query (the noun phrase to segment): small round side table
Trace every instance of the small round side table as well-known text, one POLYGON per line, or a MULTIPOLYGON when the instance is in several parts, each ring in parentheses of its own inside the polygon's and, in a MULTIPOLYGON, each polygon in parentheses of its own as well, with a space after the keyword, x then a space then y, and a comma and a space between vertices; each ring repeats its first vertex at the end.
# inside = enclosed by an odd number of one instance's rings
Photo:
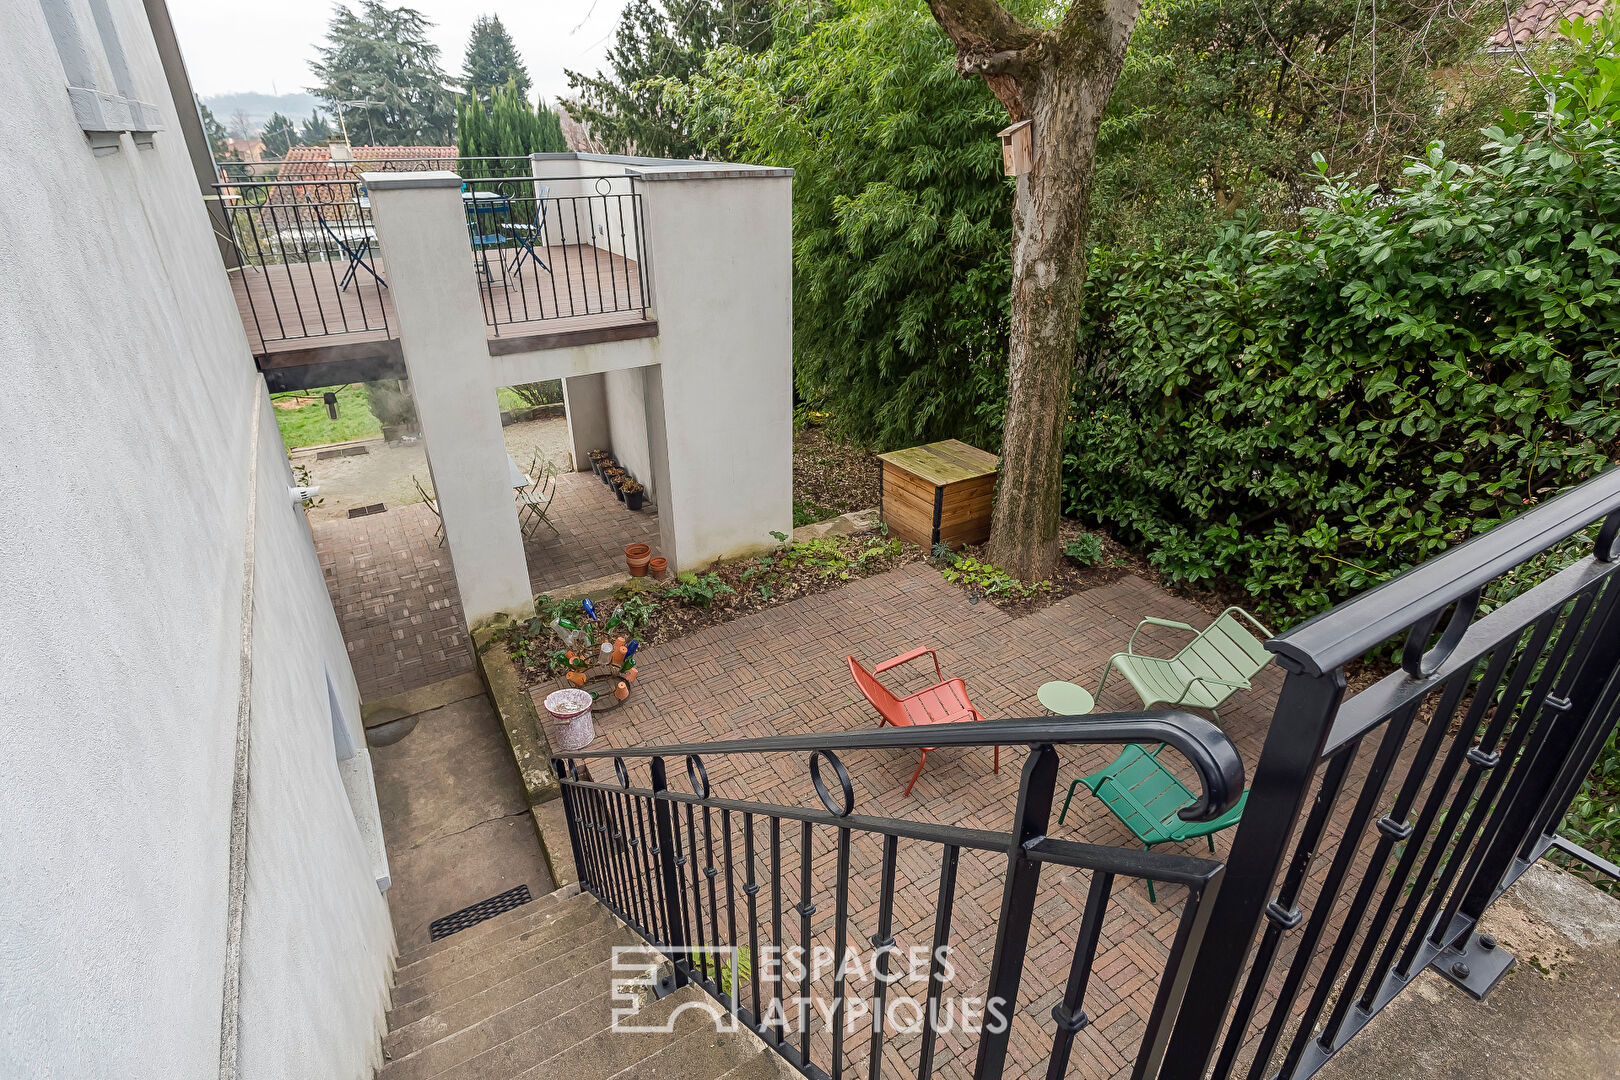
POLYGON ((1038 690, 1037 697, 1041 704, 1052 713, 1062 716, 1072 716, 1089 714, 1096 704, 1093 695, 1083 687, 1073 683, 1062 681, 1052 681, 1044 684, 1038 690))

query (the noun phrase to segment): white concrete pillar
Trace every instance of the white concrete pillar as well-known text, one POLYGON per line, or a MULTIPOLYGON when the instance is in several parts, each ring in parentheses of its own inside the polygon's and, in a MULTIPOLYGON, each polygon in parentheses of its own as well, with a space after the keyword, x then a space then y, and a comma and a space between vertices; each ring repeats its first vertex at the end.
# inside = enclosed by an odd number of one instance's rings
POLYGON ((532 598, 501 425, 494 378, 458 176, 449 172, 364 174, 379 246, 384 254, 386 280, 397 312, 398 334, 416 406, 466 620, 471 627, 499 612, 521 613, 529 609, 532 598))
POLYGON ((775 545, 771 532, 792 533, 792 255, 790 170, 715 165, 711 167, 630 169, 643 200, 642 218, 658 332, 655 367, 643 368, 643 398, 649 417, 643 429, 667 557, 680 570, 698 570, 713 560, 750 554, 775 545))

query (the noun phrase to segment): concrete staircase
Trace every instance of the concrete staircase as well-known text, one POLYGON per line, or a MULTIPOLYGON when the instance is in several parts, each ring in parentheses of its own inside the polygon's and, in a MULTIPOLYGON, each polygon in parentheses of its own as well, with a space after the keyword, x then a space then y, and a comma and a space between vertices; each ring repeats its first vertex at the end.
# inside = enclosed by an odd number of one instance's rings
MULTIPOLYGON (((670 1034, 633 1034, 611 1030, 611 949, 643 941, 594 898, 569 886, 399 958, 380 1080, 556 1080, 645 1080, 667 1077, 701 1080, 798 1080, 798 1075, 749 1031, 719 1035, 705 1009, 683 1010, 670 1034)), ((702 990, 689 986, 642 1008, 637 1023, 656 1024, 687 1002, 708 1000, 702 990)))

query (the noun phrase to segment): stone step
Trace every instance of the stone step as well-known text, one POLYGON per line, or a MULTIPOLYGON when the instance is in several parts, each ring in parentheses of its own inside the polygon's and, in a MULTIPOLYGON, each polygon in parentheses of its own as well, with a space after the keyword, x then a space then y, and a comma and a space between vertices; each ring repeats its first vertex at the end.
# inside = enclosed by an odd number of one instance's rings
POLYGON ((612 960, 605 959, 561 980, 548 988, 467 1028, 439 1039, 386 1065, 378 1080, 428 1080, 495 1047, 537 1031, 544 1033, 553 1030, 560 1016, 586 1002, 601 996, 613 979, 612 960))
POLYGON ((622 924, 612 921, 601 924, 595 940, 580 942, 575 949, 558 955, 390 1032, 384 1039, 385 1055, 397 1060, 438 1040, 479 1023, 567 979, 581 970, 593 967, 610 958, 613 945, 642 944, 642 939, 622 924))
POLYGON ((774 1051, 767 1048, 746 1063, 720 1076, 717 1080, 802 1080, 802 1076, 774 1051))
POLYGON ((608 913, 598 910, 590 913, 588 918, 561 929, 560 934, 530 947, 524 939, 516 937, 491 953, 488 963, 479 965, 464 978, 453 979, 454 969, 445 976, 448 980, 442 987, 388 1012, 389 1030, 399 1030, 433 1013, 444 1011, 457 1003, 532 970, 548 967, 565 954, 614 934, 622 926, 608 913))
POLYGON ((670 1040, 660 1049, 613 1076, 612 1080, 665 1080, 672 1077, 685 1077, 694 1080, 716 1080, 723 1075, 751 1064, 761 1053, 769 1053, 758 1040, 745 1031, 720 1032, 711 1025, 706 1025, 683 1038, 670 1040))
POLYGON ((449 936, 401 954, 395 962, 395 979, 401 975, 416 978, 410 968, 438 957, 465 949, 472 944, 507 933, 511 926, 544 917, 556 904, 563 904, 581 893, 576 883, 537 897, 529 902, 449 936))
POLYGON ((707 1007, 680 1008, 692 1002, 720 1007, 698 987, 686 986, 665 998, 644 1007, 635 1019, 639 1025, 655 1026, 673 1016, 672 1030, 633 1033, 606 1026, 550 1058, 537 1062, 524 1071, 512 1073, 469 1073, 454 1076, 454 1080, 509 1078, 513 1080, 609 1080, 697 1032, 714 1035, 714 1017, 707 1007))
POLYGON ((580 1045, 594 1035, 609 1028, 616 1002, 605 988, 591 997, 590 989, 581 989, 580 1000, 562 1005, 562 1010, 543 1023, 530 1028, 438 1074, 433 1080, 501 1080, 521 1074, 541 1061, 557 1061, 561 1067, 550 1074, 553 1080, 574 1080, 573 1055, 580 1045))
MULTIPOLYGON (((496 967, 555 943, 563 952, 589 937, 589 925, 611 916, 596 904, 580 904, 558 908, 554 919, 539 922, 511 937, 496 941, 483 948, 454 958, 432 968, 421 969, 417 978, 396 982, 389 1022, 390 1030, 410 1021, 394 1019, 394 1013, 402 1014, 425 998, 432 997, 496 967), (570 936, 582 935, 570 943, 570 936)), ((419 1009, 411 1020, 426 1014, 419 1009)), ((507 976, 503 975, 489 981, 496 982, 507 976)), ((425 1011, 433 1011, 437 1004, 425 1011)))

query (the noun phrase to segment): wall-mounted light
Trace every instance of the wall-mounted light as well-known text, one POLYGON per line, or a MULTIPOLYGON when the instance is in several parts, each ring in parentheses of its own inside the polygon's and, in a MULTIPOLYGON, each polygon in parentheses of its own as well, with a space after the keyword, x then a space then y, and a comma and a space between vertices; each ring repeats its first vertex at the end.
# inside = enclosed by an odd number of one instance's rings
POLYGON ((329 419, 336 421, 339 417, 338 401, 336 393, 332 392, 323 392, 323 399, 329 419))

